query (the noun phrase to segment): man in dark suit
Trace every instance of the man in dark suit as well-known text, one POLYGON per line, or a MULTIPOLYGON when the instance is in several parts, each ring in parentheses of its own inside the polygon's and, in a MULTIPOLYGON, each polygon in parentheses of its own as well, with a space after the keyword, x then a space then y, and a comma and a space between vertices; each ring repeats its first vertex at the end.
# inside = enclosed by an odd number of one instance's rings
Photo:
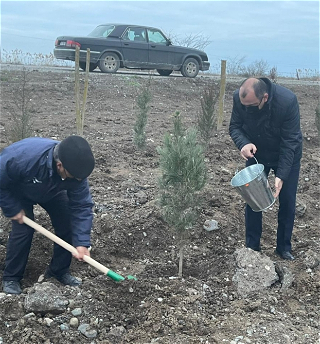
MULTIPOLYGON (((241 85, 240 89, 235 91, 233 97, 233 106, 229 129, 230 136, 239 150, 241 155, 246 161, 247 166, 256 163, 253 157, 265 166, 265 171, 267 175, 271 169, 275 171, 275 197, 279 197, 279 203, 276 253, 285 260, 293 260, 291 242, 295 213, 296 196, 302 152, 302 135, 300 125, 299 105, 295 94, 288 89, 272 83, 268 78, 248 78, 241 85)), ((249 205, 246 205, 245 217, 246 229, 246 246, 260 252, 260 240, 262 233, 262 212, 254 212, 249 205)))

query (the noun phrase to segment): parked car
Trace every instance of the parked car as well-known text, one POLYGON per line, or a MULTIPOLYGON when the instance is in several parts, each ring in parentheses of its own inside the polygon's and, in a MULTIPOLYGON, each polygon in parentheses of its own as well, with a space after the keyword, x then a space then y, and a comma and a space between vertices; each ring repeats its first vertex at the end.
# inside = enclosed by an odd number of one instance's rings
POLYGON ((57 38, 55 42, 54 55, 57 59, 70 60, 75 61, 75 50, 78 45, 80 49, 80 53, 79 66, 85 71, 86 63, 87 48, 90 48, 90 72, 99 67, 102 72, 109 73, 116 73, 119 68, 140 69, 151 70, 156 69, 161 76, 168 76, 174 71, 180 71, 183 76, 192 78, 198 75, 199 70, 205 71, 209 69, 210 64, 206 53, 196 49, 178 46, 173 45, 169 39, 160 30, 156 28, 133 25, 104 24, 97 26, 87 37, 65 36, 61 36, 57 38))

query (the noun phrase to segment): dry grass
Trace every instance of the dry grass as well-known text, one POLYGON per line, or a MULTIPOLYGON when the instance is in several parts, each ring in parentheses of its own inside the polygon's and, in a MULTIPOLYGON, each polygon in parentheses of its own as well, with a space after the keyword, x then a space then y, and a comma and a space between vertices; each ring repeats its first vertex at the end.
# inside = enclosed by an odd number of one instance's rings
POLYGON ((0 56, 0 61, 1 63, 21 65, 29 65, 52 66, 69 66, 75 63, 71 61, 59 60, 54 57, 53 53, 46 54, 38 53, 30 54, 32 53, 26 53, 21 50, 17 49, 10 51, 10 52, 3 49, 0 56))

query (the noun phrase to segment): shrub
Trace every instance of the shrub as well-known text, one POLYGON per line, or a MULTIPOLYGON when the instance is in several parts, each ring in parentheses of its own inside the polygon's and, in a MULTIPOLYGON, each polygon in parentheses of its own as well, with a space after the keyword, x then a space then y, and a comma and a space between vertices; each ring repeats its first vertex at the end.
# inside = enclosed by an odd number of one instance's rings
POLYGON ((277 69, 276 67, 272 67, 270 71, 269 72, 269 78, 270 78, 272 82, 277 83, 278 74, 277 69))
POLYGON ((32 100, 34 93, 30 85, 30 72, 27 72, 24 67, 22 71, 18 77, 15 88, 14 97, 10 102, 8 109, 9 113, 9 122, 7 125, 7 135, 9 140, 13 142, 32 136, 33 136, 33 128, 32 119, 33 115, 36 111, 32 102, 32 100))

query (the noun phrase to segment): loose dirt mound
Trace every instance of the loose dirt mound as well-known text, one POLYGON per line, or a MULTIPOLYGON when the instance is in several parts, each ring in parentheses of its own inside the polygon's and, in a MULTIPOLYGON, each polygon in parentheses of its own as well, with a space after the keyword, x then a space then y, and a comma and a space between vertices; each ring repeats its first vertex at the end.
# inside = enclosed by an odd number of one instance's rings
MULTIPOLYGON (((320 160, 319 143, 315 126, 315 109, 320 96, 318 83, 301 84, 294 80, 286 86, 296 93, 301 107, 301 122, 304 140, 304 152, 298 192, 299 209, 307 209, 296 218, 293 239, 293 252, 297 259, 292 262, 280 261, 273 253, 276 240, 276 205, 264 215, 264 226, 262 242, 262 252, 294 274, 293 284, 284 291, 279 282, 264 293, 245 298, 240 297, 232 280, 235 270, 234 251, 244 245, 244 202, 229 185, 235 170, 244 164, 228 133, 233 91, 239 86, 239 82, 227 82, 224 123, 212 140, 206 156, 209 178, 203 194, 204 201, 201 215, 197 224, 193 229, 185 253, 183 280, 177 279, 177 249, 174 234, 162 219, 156 203, 159 156, 155 148, 162 144, 164 134, 172 129, 172 114, 179 110, 185 126, 195 125, 195 114, 200 111, 200 92, 213 80, 206 77, 187 79, 176 75, 164 77, 125 73, 110 75, 95 72, 90 75, 84 134, 92 146, 97 166, 89 179, 95 204, 95 216, 92 237, 93 246, 92 257, 122 275, 135 275, 139 280, 116 283, 85 263, 73 262, 72 271, 84 281, 81 288, 58 287, 71 302, 69 310, 58 316, 48 314, 24 317, 23 302, 25 296, 0 296, 0 335, 4 343, 142 343, 194 344, 205 343, 303 343, 314 344, 320 341, 320 265, 310 263, 310 256, 320 257, 319 222, 319 174, 320 160), (136 99, 141 89, 149 80, 152 99, 147 128, 147 148, 138 152, 133 145, 133 128, 135 121, 136 99), (83 312, 78 317, 80 324, 87 323, 98 332, 95 338, 86 338, 76 327, 62 328, 73 316, 70 311, 79 306, 83 312), (202 227, 207 219, 215 219, 220 224, 217 231, 207 232, 202 227), (55 320, 49 327, 43 319, 47 317, 55 320), (141 194, 146 202, 140 202, 141 194)), ((61 139, 75 132, 74 73, 67 71, 32 70, 29 75, 28 87, 33 88, 33 129, 35 135, 61 139)), ((18 104, 21 93, 18 89, 19 72, 3 69, 1 73, 2 86, 1 131, 1 149, 10 143, 6 134, 12 107, 18 104)), ((22 286, 26 293, 44 271, 51 257, 52 242, 36 233, 22 286)), ((0 239, 0 276, 3 269, 6 242, 10 227, 9 221, 2 217, 0 239)), ((47 216, 40 208, 36 208, 36 221, 47 229, 53 229, 47 216)), ((287 85, 281 79, 278 84, 287 85)))

